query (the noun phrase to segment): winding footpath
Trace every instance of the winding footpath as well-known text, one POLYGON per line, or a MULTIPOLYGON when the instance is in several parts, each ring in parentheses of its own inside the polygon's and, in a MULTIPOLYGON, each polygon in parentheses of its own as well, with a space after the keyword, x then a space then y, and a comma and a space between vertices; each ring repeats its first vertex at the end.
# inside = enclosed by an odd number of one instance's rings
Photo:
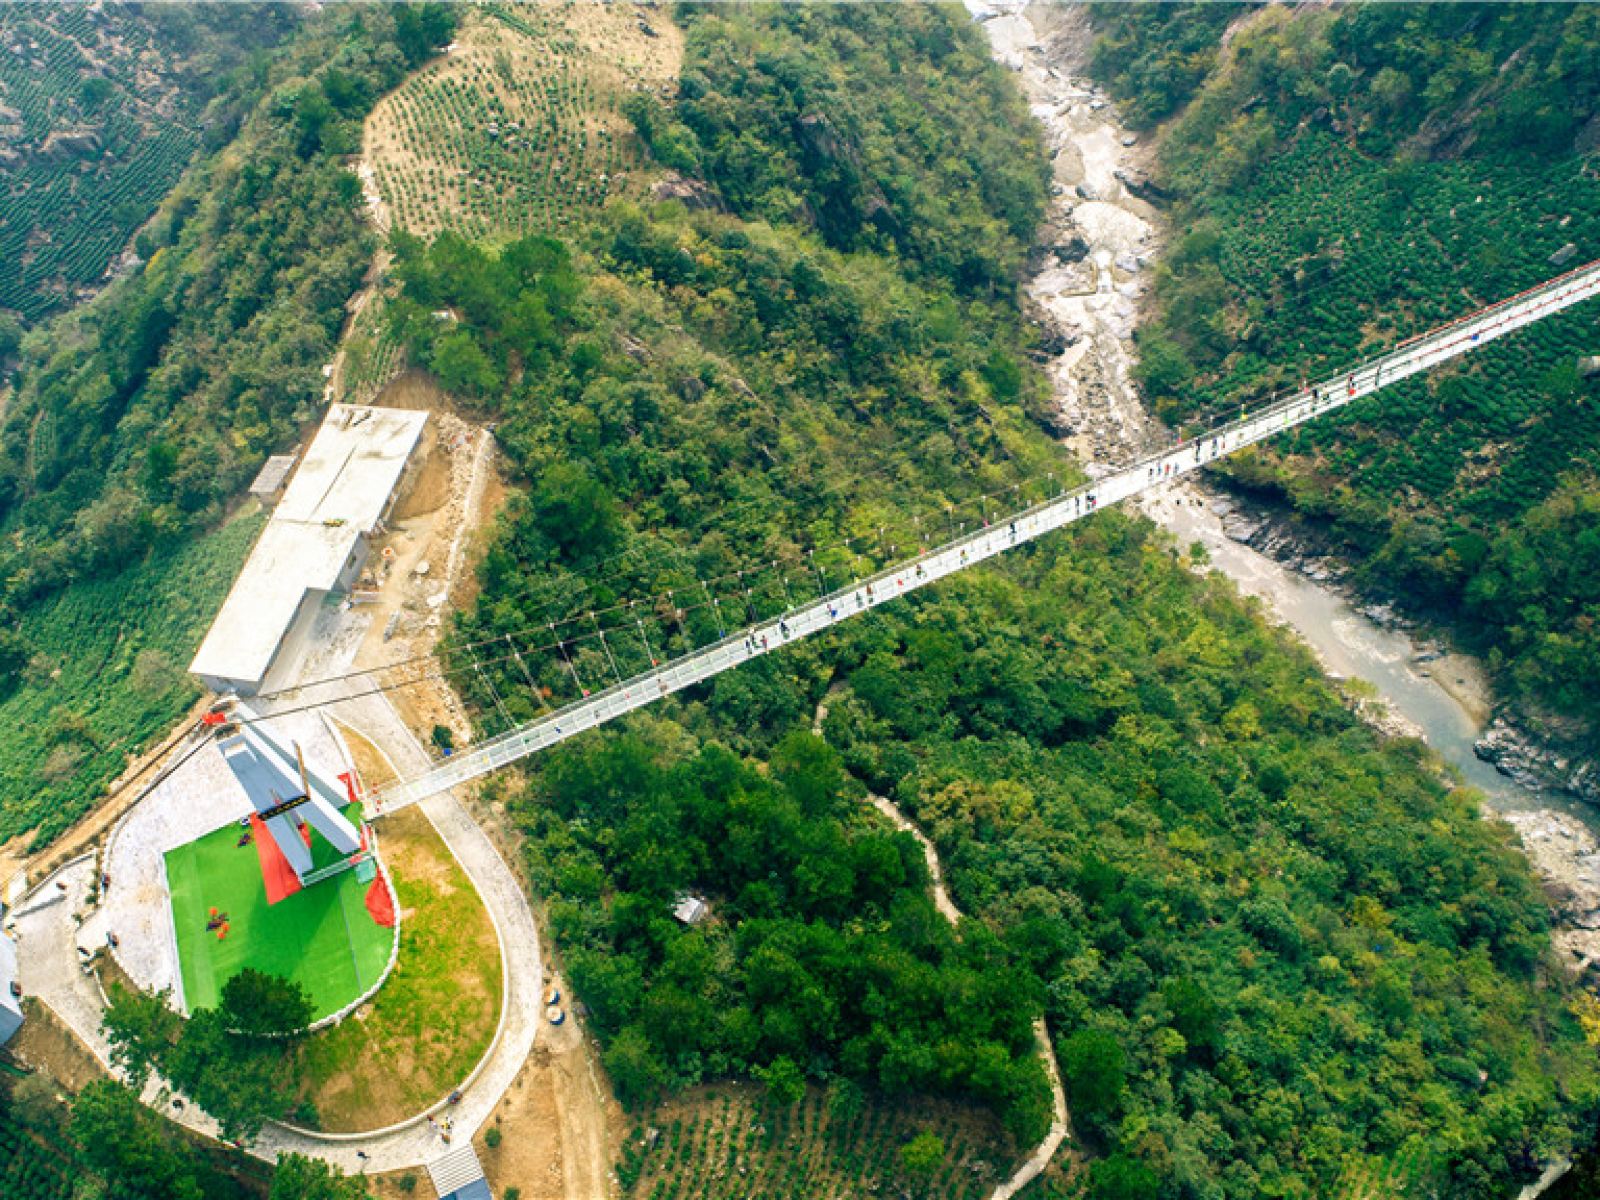
MULTIPOLYGON (((1055 1053, 1045 1020, 1041 1015, 1033 1025, 1036 1044, 1048 1076, 1052 1093, 1052 1123, 1044 1139, 1008 1179, 997 1186, 990 1200, 1009 1200, 1041 1174, 1069 1134, 1070 1119, 1055 1053)), ((929 838, 889 798, 869 793, 869 802, 899 830, 914 837, 921 848, 928 871, 936 910, 955 929, 964 917, 949 895, 937 851, 929 838)), ((825 699, 817 705, 811 730, 816 737, 822 737, 827 708, 825 699)))

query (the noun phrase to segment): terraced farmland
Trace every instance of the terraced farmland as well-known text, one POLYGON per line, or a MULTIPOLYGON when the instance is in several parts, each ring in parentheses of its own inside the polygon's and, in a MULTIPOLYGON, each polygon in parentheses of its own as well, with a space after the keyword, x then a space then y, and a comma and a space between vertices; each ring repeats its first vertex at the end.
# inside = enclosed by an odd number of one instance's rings
POLYGON ((925 1200, 980 1200, 1012 1172, 1015 1150, 992 1116, 942 1100, 833 1096, 813 1088, 791 1109, 774 1107, 753 1087, 718 1087, 687 1093, 659 1108, 627 1138, 617 1172, 628 1200, 771 1200, 915 1195, 925 1200), (920 1138, 921 1157, 906 1149, 920 1138))
POLYGON ((682 38, 661 10, 625 5, 489 5, 466 16, 454 48, 383 101, 368 121, 364 152, 393 220, 402 228, 427 237, 446 228, 476 239, 498 239, 563 230, 614 195, 642 193, 645 161, 620 106, 632 90, 671 87, 681 58, 682 38))
POLYGON ((112 273, 130 238, 176 181, 203 142, 204 106, 221 72, 251 48, 275 39, 295 18, 278 13, 253 22, 245 34, 242 14, 139 11, 74 5, 19 4, 0 6, 0 309, 13 309, 31 322, 72 301, 112 273))
POLYGON ((12 1200, 70 1200, 83 1172, 69 1149, 51 1145, 13 1122, 9 1117, 0 1116, 0 1193, 12 1200))

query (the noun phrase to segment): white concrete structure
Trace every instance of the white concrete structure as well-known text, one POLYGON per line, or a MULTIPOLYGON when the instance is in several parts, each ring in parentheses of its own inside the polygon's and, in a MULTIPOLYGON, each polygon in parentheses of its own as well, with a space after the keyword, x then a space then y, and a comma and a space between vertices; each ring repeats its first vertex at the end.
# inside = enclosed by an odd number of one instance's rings
POLYGON ((687 925, 695 925, 704 918, 708 911, 706 903, 702 898, 690 894, 678 897, 671 914, 681 923, 687 925))
POLYGON ((481 1166, 472 1147, 469 1143, 428 1165, 429 1175, 440 1200, 491 1200, 492 1196, 481 1166))
POLYGON ((189 668, 212 691, 254 694, 276 668, 294 661, 319 605, 353 585, 366 561, 370 538, 385 517, 428 417, 426 412, 334 404, 312 442, 189 668))
POLYGON ((1600 260, 1415 338, 1218 427, 1056 497, 995 520, 992 525, 880 571, 857 584, 735 632, 717 642, 573 702, 555 712, 489 738, 418 775, 378 788, 369 798, 377 813, 389 812, 488 773, 796 641, 831 628, 834 624, 1004 553, 1120 501, 1157 487, 1289 428, 1314 419, 1600 294, 1600 260))
POLYGON ((251 711, 238 703, 232 713, 244 722, 233 735, 220 739, 217 748, 303 886, 314 869, 308 842, 301 837, 301 825, 308 825, 320 833, 339 854, 348 858, 361 850, 360 833, 340 812, 347 798, 298 752, 291 753, 268 736, 251 711))

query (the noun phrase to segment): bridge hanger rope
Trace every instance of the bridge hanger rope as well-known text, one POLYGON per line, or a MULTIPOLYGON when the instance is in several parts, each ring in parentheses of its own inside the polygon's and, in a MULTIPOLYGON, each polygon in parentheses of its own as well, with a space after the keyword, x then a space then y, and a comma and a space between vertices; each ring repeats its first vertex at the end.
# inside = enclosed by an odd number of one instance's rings
MULTIPOLYGON (((1194 451, 1194 467, 1217 457, 1221 445, 1229 452, 1248 442, 1235 441, 1229 446, 1226 439, 1234 436, 1234 432, 1260 422, 1267 422, 1251 432, 1250 443, 1280 430, 1342 405, 1357 396, 1357 375, 1365 373, 1362 395, 1366 395, 1384 385, 1384 365, 1392 360, 1402 367, 1399 374, 1410 374, 1432 365, 1426 358, 1435 357, 1435 362, 1459 354, 1469 348, 1466 335, 1442 347, 1434 346, 1424 347, 1419 354, 1406 355, 1406 349, 1428 341, 1440 341, 1453 331, 1475 320, 1483 320, 1497 310, 1508 310, 1528 295, 1548 290, 1551 296, 1559 284, 1584 272, 1595 272, 1596 263, 1589 267, 1581 267, 1550 282, 1519 294, 1513 298, 1441 326, 1435 330, 1404 342, 1385 354, 1369 357, 1349 372, 1349 397, 1342 396, 1341 373, 1309 390, 1300 389, 1281 401, 1276 392, 1265 405, 1259 406, 1253 414, 1212 426, 1161 450, 1136 458, 1130 466, 1121 467, 1120 474, 1106 478, 1138 478, 1138 466, 1147 466, 1146 486, 1154 485, 1175 470, 1189 469, 1190 462, 1177 456, 1194 451), (1210 458, 1205 458, 1206 446, 1210 446, 1210 458), (1160 480, 1155 478, 1160 463, 1160 480)), ((557 622, 551 621, 538 628, 549 630, 550 640, 539 645, 518 646, 517 638, 530 636, 530 629, 503 633, 466 646, 458 646, 458 651, 465 650, 471 660, 462 666, 451 667, 433 656, 419 656, 418 662, 437 662, 440 669, 393 683, 381 683, 365 691, 301 705, 274 715, 286 715, 290 712, 329 706, 348 699, 414 686, 434 680, 444 680, 460 674, 477 675, 501 720, 508 726, 512 718, 506 704, 485 674, 485 668, 514 663, 527 682, 533 683, 533 673, 528 670, 527 657, 554 650, 561 658, 582 698, 560 710, 553 709, 547 701, 547 689, 535 685, 531 688, 542 709, 556 714, 572 707, 583 707, 594 694, 578 672, 578 662, 572 653, 586 643, 595 643, 602 654, 603 673, 608 666, 608 674, 616 679, 616 686, 606 686, 598 695, 605 696, 620 690, 625 694, 630 685, 624 678, 612 646, 605 640, 610 635, 623 635, 636 630, 650 667, 642 674, 648 674, 659 666, 659 658, 651 646, 640 611, 640 600, 634 598, 569 618, 562 622, 562 628, 586 618, 594 628, 562 637, 557 632, 557 622), (508 651, 489 658, 478 658, 476 650, 499 642, 508 651), (610 617, 620 613, 627 615, 609 627, 600 622, 600 613, 610 617)), ((733 603, 746 602, 746 620, 733 622, 735 630, 743 630, 747 641, 755 643, 750 634, 763 622, 771 629, 782 629, 787 619, 779 615, 775 625, 773 616, 760 616, 754 606, 754 591, 764 585, 757 582, 764 571, 774 571, 777 577, 768 582, 784 590, 784 602, 779 608, 779 613, 794 614, 794 599, 789 593, 787 576, 777 570, 785 565, 793 566, 805 560, 813 566, 815 549, 775 560, 764 560, 755 568, 743 568, 713 579, 695 579, 705 599, 688 606, 678 600, 678 590, 693 590, 693 586, 663 592, 654 598, 656 605, 646 599, 644 612, 663 629, 659 642, 665 651, 670 645, 670 635, 666 627, 670 617, 677 625, 688 651, 671 662, 680 662, 695 658, 733 640, 728 633, 728 624, 723 617, 722 598, 712 592, 712 582, 723 588, 731 580, 742 589, 742 595, 734 594, 733 603), (717 632, 717 642, 711 642, 709 648, 699 648, 684 619, 690 612, 710 610, 717 632), (658 610, 661 600, 669 601, 669 611, 660 614, 658 610)), ((1009 491, 1020 499, 1024 482, 1015 483, 1001 493, 985 493, 968 501, 981 503, 985 524, 978 527, 978 532, 947 543, 933 554, 941 554, 964 541, 972 541, 996 521, 1010 523, 1011 534, 1016 537, 1016 523, 1041 509, 1057 506, 1065 499, 1074 499, 1075 515, 1080 507, 1087 512, 1094 509, 1099 482, 1082 484, 1071 493, 1059 489, 1059 483, 1054 482, 1054 471, 1045 476, 1058 491, 1054 497, 1033 506, 1002 510, 990 518, 986 502, 1009 491)), ((856 546, 850 572, 854 582, 850 587, 858 587, 861 576, 860 564, 866 561, 869 572, 875 569, 874 559, 857 547, 858 542, 873 542, 869 534, 857 534, 844 542, 846 552, 856 546)), ((1531 307, 1530 314, 1508 314, 1492 326, 1485 326, 1493 339, 1495 329, 1518 320, 1522 323, 1530 323, 1549 313, 1540 311, 1555 302, 1548 298, 1531 307)), ((917 559, 891 566, 885 571, 878 571, 876 580, 900 570, 906 574, 915 564, 920 577, 920 562, 929 556, 927 549, 917 559)), ((324 685, 395 669, 394 664, 389 666, 327 680, 324 685)), ((892 542, 884 541, 881 529, 878 550, 890 558, 896 548, 892 542)), ((827 580, 825 574, 818 573, 818 590, 827 588, 827 580)), ((1470 334, 1470 342, 1476 345, 1481 332, 1470 334)), ((926 541, 918 527, 918 541, 926 548, 926 541)), ((866 595, 872 595, 872 581, 866 587, 866 595)), ((313 685, 305 685, 297 691, 302 694, 313 685)), ((966 551, 962 550, 962 566, 966 566, 966 551)), ((1143 491, 1145 486, 1134 486, 1133 491, 1143 491)), ((501 734, 494 734, 490 741, 501 738, 501 734)), ((1392 382, 1397 376, 1391 375, 1387 381, 1392 382)), ((995 551, 990 547, 984 557, 995 551)), ((1577 301, 1566 299, 1566 305, 1577 301)), ((766 648, 764 636, 761 650, 766 648)), ((1567 295, 1579 288, 1570 288, 1567 295)))
MULTIPOLYGON (((679 599, 682 592, 732 584, 751 590, 750 581, 781 568, 815 567, 817 557, 822 556, 826 565, 830 553, 861 556, 861 548, 877 541, 883 550, 886 526, 874 534, 860 534, 770 558, 714 576, 692 575, 692 579, 669 589, 580 610, 558 619, 540 619, 513 630, 497 632, 471 641, 443 643, 433 651, 257 694, 260 700, 277 699, 427 661, 439 661, 447 673, 470 672, 472 665, 452 666, 442 661, 448 656, 475 651, 512 638, 521 638, 590 621, 597 615, 636 614, 639 608, 656 609, 664 605, 687 612, 704 605, 683 605, 679 599)), ((915 536, 924 545, 930 541, 922 519, 926 515, 933 525, 941 515, 951 520, 953 534, 966 528, 966 521, 954 522, 954 514, 974 505, 983 506, 1008 494, 1018 495, 1032 482, 1053 487, 1058 475, 1054 471, 1019 481, 1001 491, 984 493, 946 505, 938 515, 927 509, 899 514, 903 526, 909 517, 915 536)), ((555 640, 540 646, 526 647, 525 652, 553 648, 555 640)), ((557 640, 578 641, 585 635, 575 634, 557 640)), ((773 576, 782 587, 782 574, 773 576)), ((887 543, 891 552, 899 543, 887 543)), ((545 613, 558 601, 547 603, 545 613)))
MULTIPOLYGON (((517 630, 496 632, 493 636, 442 648, 436 652, 264 694, 263 699, 305 695, 319 687, 331 687, 431 662, 439 669, 392 683, 379 683, 363 692, 349 693, 279 711, 280 715, 459 676, 478 676, 503 721, 510 720, 505 703, 483 669, 513 663, 531 681, 526 658, 555 651, 562 656, 582 696, 589 695, 569 651, 590 642, 599 644, 613 675, 620 679, 620 669, 605 637, 636 630, 644 647, 647 661, 655 666, 657 655, 651 649, 640 608, 665 630, 669 617, 679 628, 681 639, 694 651, 696 642, 683 617, 697 611, 711 610, 719 637, 727 634, 722 614, 722 597, 712 591, 712 584, 721 590, 731 583, 741 592, 733 600, 744 599, 746 621, 735 623, 741 627, 763 620, 754 607, 754 593, 765 585, 785 590, 785 605, 779 611, 792 607, 792 596, 788 595, 788 577, 780 569, 806 567, 818 570, 818 589, 826 588, 827 579, 815 560, 820 551, 827 565, 829 552, 842 552, 850 557, 851 577, 859 579, 863 561, 871 572, 876 563, 862 548, 871 546, 873 535, 855 535, 830 546, 810 548, 706 579, 697 577, 694 582, 640 599, 634 598, 517 630), (698 587, 706 599, 694 603, 685 603, 680 593, 698 587), (592 631, 559 632, 585 619, 595 627, 592 631), (491 646, 504 645, 506 652, 482 658, 476 652, 491 646), (445 659, 465 653, 469 661, 452 666, 445 659), (604 626, 598 618, 624 615, 614 624, 604 626), (546 631, 551 636, 539 644, 527 640, 546 631), (766 571, 774 576, 764 584, 760 581, 766 571)), ((1257 408, 1257 418, 1243 417, 1211 426, 1171 446, 1135 459, 1133 466, 1170 456, 1175 449, 1203 445, 1234 425, 1257 419, 1281 403, 1278 392, 1257 408)), ((995 520, 1008 521, 1027 509, 1001 509, 991 516, 987 503, 1007 493, 1020 498, 1026 486, 1041 481, 1040 477, 1016 481, 1005 492, 985 493, 945 507, 945 514, 955 532, 954 512, 974 504, 979 506, 986 527, 995 520)), ((1588 268, 1579 268, 1555 280, 1401 343, 1383 359, 1428 338, 1437 338, 1493 309, 1510 307, 1524 296, 1550 288, 1588 268)), ((877 549, 887 558, 893 556, 897 544, 885 540, 886 529, 879 528, 877 549)), ((909 514, 921 545, 929 543, 918 513, 909 514)), ((1042 477, 1049 487, 1056 488, 1058 497, 1066 495, 1052 470, 1042 477)), ((670 634, 662 633, 663 649, 670 645, 670 634)), ((1371 356, 1355 369, 1360 371, 1375 360, 1371 356)), ((1079 492, 1092 492, 1094 484, 1080 485, 1079 492)), ((541 703, 546 700, 542 689, 533 688, 541 703)), ((833 483, 833 491, 848 484, 849 480, 833 483)), ((873 473, 880 473, 892 464, 885 464, 873 473)))

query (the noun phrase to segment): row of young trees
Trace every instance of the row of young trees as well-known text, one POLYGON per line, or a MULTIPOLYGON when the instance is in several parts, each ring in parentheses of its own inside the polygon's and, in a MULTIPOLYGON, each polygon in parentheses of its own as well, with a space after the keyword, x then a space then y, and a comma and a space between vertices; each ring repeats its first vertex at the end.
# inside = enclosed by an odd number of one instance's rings
MULTIPOLYGON (((138 226, 147 219, 202 146, 214 149, 232 137, 241 113, 240 94, 251 91, 254 55, 268 53, 296 30, 300 14, 281 5, 244 4, 192 9, 178 17, 167 11, 118 7, 89 13, 82 6, 15 4, 0 12, 0 93, 6 96, 9 156, 0 192, 0 315, 10 308, 32 323, 76 302, 79 289, 99 287, 138 226)), ((0 339, 0 376, 8 355, 0 339)))

